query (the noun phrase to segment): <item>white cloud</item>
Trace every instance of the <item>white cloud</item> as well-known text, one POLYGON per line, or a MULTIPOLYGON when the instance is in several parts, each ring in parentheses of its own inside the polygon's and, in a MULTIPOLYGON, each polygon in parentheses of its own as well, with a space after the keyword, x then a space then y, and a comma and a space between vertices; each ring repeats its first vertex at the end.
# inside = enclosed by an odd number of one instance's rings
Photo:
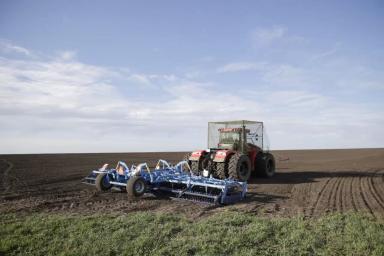
POLYGON ((266 67, 266 63, 260 62, 233 62, 217 68, 217 72, 220 73, 234 72, 243 71, 248 71, 252 70, 261 71, 265 69, 266 67))
POLYGON ((265 121, 272 143, 272 148, 328 147, 370 147, 383 145, 384 140, 381 130, 384 125, 384 112, 375 106, 361 103, 344 101, 304 86, 312 83, 308 70, 290 65, 246 62, 233 62, 218 68, 216 72, 232 72, 244 70, 260 70, 262 75, 261 80, 269 86, 252 89, 240 86, 224 88, 222 84, 210 81, 196 81, 183 75, 134 73, 128 68, 110 68, 85 64, 70 54, 68 58, 36 59, 18 59, 0 58, 0 153, 53 152, 160 151, 183 150, 205 147, 206 137, 206 125, 208 121, 232 119, 253 119, 265 121))
POLYGON ((250 32, 250 38, 253 46, 258 50, 266 48, 279 47, 284 46, 283 50, 287 50, 286 47, 291 46, 297 47, 297 45, 301 45, 305 44, 309 42, 308 38, 307 38, 289 33, 287 28, 283 26, 276 25, 269 27, 259 27, 255 29, 250 32))
POLYGON ((303 70, 303 68, 295 66, 284 64, 280 64, 278 65, 269 65, 264 71, 262 78, 267 85, 288 88, 313 87, 314 83, 313 79, 307 74, 308 70, 303 70))
POLYGON ((104 68, 88 65, 77 62, 61 62, 56 60, 51 62, 31 61, 17 61, 5 59, 0 59, 0 97, 1 101, 0 108, 1 113, 6 113, 10 111, 18 115, 35 115, 39 116, 46 115, 59 116, 63 115, 80 116, 84 117, 94 115, 93 107, 89 108, 89 104, 94 101, 99 101, 102 105, 98 107, 103 110, 113 107, 116 101, 112 104, 104 101, 104 97, 109 97, 115 93, 112 85, 108 84, 103 80, 113 75, 113 72, 104 68))
POLYGON ((154 80, 152 81, 159 80, 165 80, 171 82, 175 81, 179 78, 175 75, 173 74, 164 74, 160 75, 156 74, 151 74, 149 75, 144 75, 150 80, 154 80))
POLYGON ((266 28, 260 28, 262 27, 257 28, 251 32, 251 36, 254 43, 259 46, 267 46, 274 42, 280 40, 286 35, 287 29, 281 26, 272 26, 274 27, 266 28))
POLYGON ((211 56, 205 56, 201 58, 200 57, 200 61, 205 62, 211 62, 215 60, 215 57, 211 56))
POLYGON ((61 59, 65 61, 67 61, 75 59, 77 54, 76 51, 63 51, 59 53, 60 60, 61 59))
POLYGON ((302 87, 307 87, 313 85, 314 81, 310 76, 307 71, 305 71, 300 67, 295 66, 286 64, 272 64, 264 62, 232 62, 219 67, 216 70, 217 73, 231 73, 249 71, 257 72, 260 80, 259 82, 266 86, 277 88, 287 88, 291 87, 295 88, 302 87))
POLYGON ((27 49, 23 47, 16 45, 13 44, 5 40, 0 40, 0 51, 6 53, 13 53, 11 52, 22 54, 27 56, 31 56, 31 52, 27 49))
POLYGON ((202 72, 200 71, 190 71, 185 73, 185 77, 188 79, 194 79, 198 78, 202 76, 202 72))
POLYGON ((178 77, 173 74, 152 74, 134 73, 130 73, 132 74, 127 74, 125 78, 129 80, 137 83, 142 85, 149 86, 153 86, 153 84, 158 82, 161 81, 173 82, 178 80, 178 77))
POLYGON ((129 79, 133 81, 137 82, 141 84, 149 85, 150 83, 150 78, 147 76, 143 74, 133 74, 129 76, 129 79))

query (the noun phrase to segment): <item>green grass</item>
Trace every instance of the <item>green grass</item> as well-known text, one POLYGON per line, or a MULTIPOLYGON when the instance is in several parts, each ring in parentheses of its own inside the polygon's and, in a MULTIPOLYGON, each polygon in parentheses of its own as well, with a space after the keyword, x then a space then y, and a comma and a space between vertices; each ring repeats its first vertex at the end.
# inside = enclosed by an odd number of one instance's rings
POLYGON ((68 216, 56 214, 51 215, 39 214, 28 216, 5 215, 1 216, 0 225, 0 254, 11 255, 384 255, 384 224, 364 216, 353 214, 339 214, 329 215, 319 219, 287 218, 268 219, 250 215, 233 212, 226 212, 203 219, 194 221, 178 215, 147 213, 134 213, 121 216, 104 215, 94 216, 82 216, 76 215, 68 216))

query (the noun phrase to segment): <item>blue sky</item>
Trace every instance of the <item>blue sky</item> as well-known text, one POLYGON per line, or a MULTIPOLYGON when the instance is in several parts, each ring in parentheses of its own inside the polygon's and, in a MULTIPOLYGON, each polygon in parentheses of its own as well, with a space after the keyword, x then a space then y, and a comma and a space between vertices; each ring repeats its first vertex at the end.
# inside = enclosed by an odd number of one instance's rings
POLYGON ((263 120, 267 128, 271 149, 378 147, 384 147, 384 71, 384 5, 382 1, 281 1, 0 1, 0 153, 156 151, 189 150, 206 147, 206 129, 208 121, 236 119, 263 120))

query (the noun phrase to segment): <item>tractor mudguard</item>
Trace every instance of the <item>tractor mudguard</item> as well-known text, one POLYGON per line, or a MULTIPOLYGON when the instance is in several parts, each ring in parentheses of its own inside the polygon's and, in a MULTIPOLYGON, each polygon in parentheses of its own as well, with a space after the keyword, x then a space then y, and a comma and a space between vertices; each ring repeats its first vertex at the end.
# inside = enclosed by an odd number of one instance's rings
POLYGON ((191 156, 189 158, 190 161, 199 161, 199 159, 207 152, 204 150, 198 150, 200 151, 196 151, 192 152, 191 156))
POLYGON ((215 162, 225 162, 230 155, 234 153, 234 151, 230 150, 218 150, 215 155, 215 158, 212 160, 215 162))

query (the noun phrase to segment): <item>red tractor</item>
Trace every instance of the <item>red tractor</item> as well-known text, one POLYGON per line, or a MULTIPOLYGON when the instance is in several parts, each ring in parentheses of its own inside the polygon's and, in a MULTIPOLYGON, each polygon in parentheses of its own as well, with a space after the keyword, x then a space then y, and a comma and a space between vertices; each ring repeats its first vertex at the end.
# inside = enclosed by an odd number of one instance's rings
POLYGON ((272 177, 275 173, 275 160, 272 154, 263 150, 264 144, 264 128, 262 122, 241 120, 240 121, 212 122, 208 122, 208 149, 195 151, 186 155, 184 160, 188 161, 194 174, 207 176, 210 175, 222 179, 230 178, 235 180, 246 181, 250 178, 251 174, 255 174, 266 177, 272 177))

